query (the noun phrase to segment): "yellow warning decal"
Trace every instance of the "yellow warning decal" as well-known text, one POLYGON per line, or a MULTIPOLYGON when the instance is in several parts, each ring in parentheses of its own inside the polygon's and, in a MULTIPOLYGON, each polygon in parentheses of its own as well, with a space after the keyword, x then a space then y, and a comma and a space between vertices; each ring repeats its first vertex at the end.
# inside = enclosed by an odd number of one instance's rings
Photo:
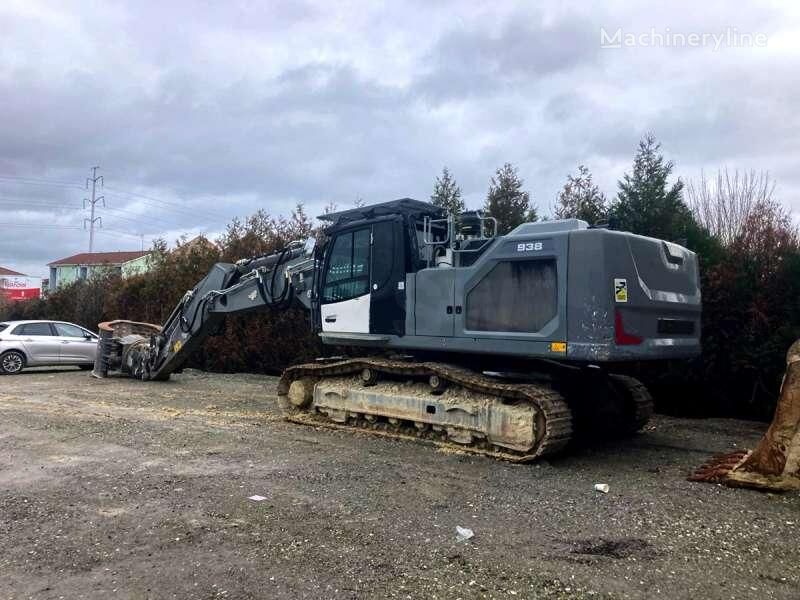
POLYGON ((551 342, 550 347, 551 352, 566 353, 567 349, 567 342, 551 342))
POLYGON ((624 303, 628 302, 628 291, 627 280, 623 278, 614 278, 614 293, 616 302, 620 302, 624 303))
POLYGON ((182 345, 183 345, 181 340, 176 340, 173 344, 172 351, 176 353, 180 351, 182 349, 182 345))

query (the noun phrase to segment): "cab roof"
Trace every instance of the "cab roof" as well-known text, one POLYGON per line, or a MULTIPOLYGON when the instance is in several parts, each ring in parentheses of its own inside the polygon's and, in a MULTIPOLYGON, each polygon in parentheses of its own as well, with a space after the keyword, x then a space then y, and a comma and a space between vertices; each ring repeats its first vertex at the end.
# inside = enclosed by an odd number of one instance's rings
POLYGON ((444 216, 444 210, 429 203, 407 198, 390 201, 322 215, 317 218, 338 225, 349 222, 396 214, 414 216, 430 216, 436 218, 444 216))

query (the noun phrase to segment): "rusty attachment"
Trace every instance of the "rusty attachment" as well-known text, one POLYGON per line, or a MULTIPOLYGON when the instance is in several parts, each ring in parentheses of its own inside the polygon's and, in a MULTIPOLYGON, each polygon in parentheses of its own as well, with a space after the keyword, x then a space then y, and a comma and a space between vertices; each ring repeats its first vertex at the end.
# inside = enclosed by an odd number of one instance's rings
POLYGON ((740 487, 779 492, 800 489, 800 340, 794 342, 787 353, 786 368, 774 417, 767 431, 754 450, 747 452, 737 452, 712 458, 690 476, 688 480, 723 484, 733 487, 740 487))

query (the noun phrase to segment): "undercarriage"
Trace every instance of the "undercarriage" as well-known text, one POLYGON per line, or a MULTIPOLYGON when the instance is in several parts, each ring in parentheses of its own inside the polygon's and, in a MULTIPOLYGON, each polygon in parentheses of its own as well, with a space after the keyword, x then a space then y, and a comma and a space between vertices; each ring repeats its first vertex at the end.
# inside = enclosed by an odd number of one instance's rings
MULTIPOLYGON (((516 462, 527 462, 562 451, 571 443, 578 422, 568 400, 553 383, 522 381, 497 373, 489 375, 446 363, 376 358, 355 358, 293 366, 285 370, 277 388, 281 405, 291 422, 362 431, 396 438, 425 440, 438 445, 516 462)), ((633 378, 611 375, 598 405, 607 415, 595 410, 591 417, 582 406, 576 410, 583 420, 594 420, 594 431, 598 426, 597 418, 611 418, 605 430, 616 435, 633 433, 644 425, 652 412, 652 402, 645 388, 633 378), (609 414, 609 392, 613 394, 617 410, 609 414)))

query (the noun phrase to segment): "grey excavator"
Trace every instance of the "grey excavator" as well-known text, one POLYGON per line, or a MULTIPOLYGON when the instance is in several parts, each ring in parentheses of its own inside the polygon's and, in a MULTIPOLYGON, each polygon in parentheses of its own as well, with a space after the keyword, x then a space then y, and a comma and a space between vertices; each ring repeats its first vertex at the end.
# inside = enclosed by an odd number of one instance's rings
POLYGON ((652 412, 652 398, 639 380, 618 373, 633 363, 693 358, 700 353, 701 299, 696 254, 675 243, 594 226, 575 219, 521 224, 505 235, 497 235, 497 221, 474 210, 455 217, 430 204, 409 198, 323 215, 324 226, 315 240, 293 242, 274 254, 218 264, 182 299, 162 326, 126 321, 103 322, 94 376, 105 377, 114 372, 144 380, 167 380, 205 339, 216 332, 227 314, 269 309, 279 311, 297 303, 309 311, 311 326, 325 344, 339 347, 346 355, 288 367, 277 385, 280 403, 289 420, 372 432, 387 436, 419 438, 473 452, 523 463, 562 450, 582 429, 600 437, 629 434, 643 427, 652 412))

